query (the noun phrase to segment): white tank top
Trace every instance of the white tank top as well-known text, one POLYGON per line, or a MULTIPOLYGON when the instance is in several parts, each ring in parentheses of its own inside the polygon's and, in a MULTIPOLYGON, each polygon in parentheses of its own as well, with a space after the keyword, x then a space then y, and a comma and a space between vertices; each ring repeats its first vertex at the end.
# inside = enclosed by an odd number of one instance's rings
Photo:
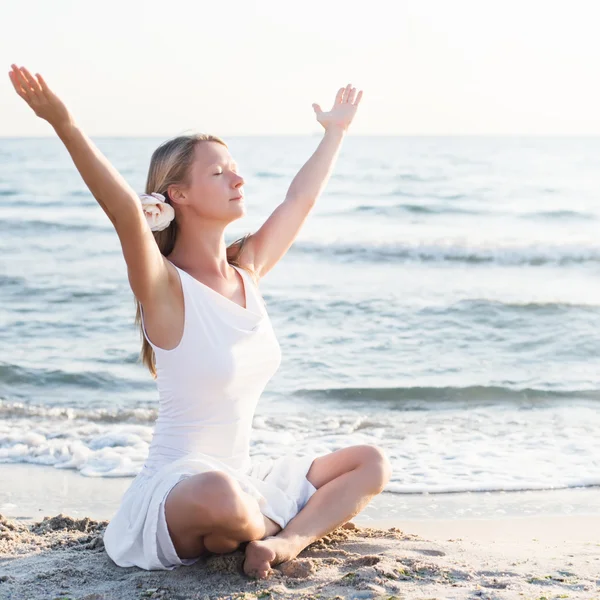
POLYGON ((176 266, 180 276, 184 301, 184 329, 181 341, 176 348, 169 350, 158 348, 149 340, 142 320, 144 335, 153 348, 156 356, 157 384, 159 395, 159 409, 149 453, 144 465, 144 472, 151 473, 168 463, 191 454, 201 453, 218 459, 236 469, 250 469, 249 443, 253 417, 259 399, 266 385, 281 364, 281 350, 271 325, 262 296, 252 278, 244 269, 235 267, 244 282, 246 309, 200 282, 176 266))

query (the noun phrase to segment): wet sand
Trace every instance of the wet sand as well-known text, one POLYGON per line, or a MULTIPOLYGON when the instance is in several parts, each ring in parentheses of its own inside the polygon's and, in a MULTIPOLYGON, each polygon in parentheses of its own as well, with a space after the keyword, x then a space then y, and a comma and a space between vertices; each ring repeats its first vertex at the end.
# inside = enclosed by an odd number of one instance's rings
POLYGON ((395 516, 407 499, 384 493, 351 523, 309 546, 294 560, 275 567, 267 580, 253 581, 243 574, 244 548, 228 555, 203 557, 197 564, 172 571, 146 571, 115 566, 104 550, 102 536, 106 523, 131 480, 84 479, 75 473, 22 465, 1 465, 0 472, 4 485, 0 491, 0 513, 7 511, 0 519, 0 596, 1 600, 45 599, 130 600, 143 598, 182 599, 243 598, 382 598, 536 598, 600 598, 600 514, 580 514, 599 491, 582 489, 581 494, 570 492, 555 506, 567 514, 536 516, 522 513, 535 509, 546 495, 493 495, 483 503, 481 496, 418 497, 408 500, 410 515, 426 509, 435 517, 445 511, 450 518, 405 519, 395 516), (497 518, 456 518, 467 509, 472 513, 501 511, 497 518), (58 513, 68 508, 70 518, 58 513))

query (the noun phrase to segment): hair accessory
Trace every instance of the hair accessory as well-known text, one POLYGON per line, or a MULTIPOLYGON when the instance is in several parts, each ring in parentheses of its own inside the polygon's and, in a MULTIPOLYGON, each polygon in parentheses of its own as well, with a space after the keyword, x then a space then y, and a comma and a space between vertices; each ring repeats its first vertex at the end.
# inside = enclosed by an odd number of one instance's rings
POLYGON ((155 192, 150 194, 140 194, 139 197, 141 201, 143 212, 152 231, 160 231, 167 228, 175 216, 175 212, 172 206, 165 201, 165 196, 155 192))

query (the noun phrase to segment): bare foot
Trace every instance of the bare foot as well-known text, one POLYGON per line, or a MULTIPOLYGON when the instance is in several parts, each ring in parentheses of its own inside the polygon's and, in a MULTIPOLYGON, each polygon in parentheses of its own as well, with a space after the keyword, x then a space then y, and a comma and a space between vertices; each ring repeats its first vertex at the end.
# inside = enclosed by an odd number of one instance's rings
POLYGON ((294 558, 297 556, 298 552, 289 540, 273 536, 260 540, 248 542, 245 552, 245 559, 243 567, 245 573, 250 577, 261 579, 267 578, 271 572, 271 567, 294 558))

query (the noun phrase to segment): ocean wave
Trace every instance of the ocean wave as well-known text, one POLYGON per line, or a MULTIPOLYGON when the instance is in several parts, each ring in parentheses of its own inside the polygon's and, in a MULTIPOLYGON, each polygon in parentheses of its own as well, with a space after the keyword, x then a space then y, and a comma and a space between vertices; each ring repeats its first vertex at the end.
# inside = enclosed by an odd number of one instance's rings
POLYGON ((399 173, 394 176, 395 181, 405 182, 428 183, 446 181, 448 180, 448 177, 444 175, 433 175, 429 174, 425 176, 412 172, 405 173, 399 173))
MULTIPOLYGON (((317 456, 356 444, 376 444, 385 450, 393 465, 393 475, 385 491, 397 494, 444 494, 448 493, 547 490, 599 486, 600 477, 590 469, 589 457, 597 454, 597 411, 570 404, 570 406, 526 413, 513 406, 501 411, 475 408, 449 414, 378 412, 374 410, 324 412, 318 407, 313 410, 269 412, 255 418, 250 453, 254 461, 294 453, 317 456)), ((28 463, 75 470, 87 477, 136 476, 148 455, 156 412, 150 409, 117 410, 110 414, 94 410, 81 411, 0 403, 0 463, 28 463)))
POLYGON ((158 414, 157 408, 116 408, 112 409, 106 408, 83 409, 64 406, 54 406, 32 405, 19 402, 11 402, 0 400, 0 419, 35 419, 68 420, 83 420, 91 422, 112 424, 123 423, 132 423, 145 425, 154 423, 158 414))
POLYGON ((461 209, 454 206, 438 205, 401 204, 400 204, 389 206, 361 205, 356 207, 354 211, 360 213, 370 213, 376 215, 390 217, 403 213, 429 215, 455 214, 470 215, 482 214, 481 211, 470 210, 466 209, 461 209))
POLYGON ((409 262, 440 263, 449 262, 471 264, 495 264, 505 266, 537 266, 554 265, 561 266, 600 262, 600 247, 563 246, 520 246, 490 247, 462 246, 458 244, 405 244, 401 243, 379 244, 364 244, 336 243, 327 244, 314 242, 297 242, 292 248, 293 252, 369 262, 409 262))
POLYGON ((522 214, 521 213, 520 218, 533 219, 543 218, 548 219, 567 219, 596 220, 599 218, 595 214, 587 212, 583 212, 571 210, 556 210, 554 211, 538 211, 522 214))
MULTIPOLYGON (((401 203, 393 205, 384 205, 366 204, 355 207, 352 212, 363 213, 370 213, 374 215, 388 217, 399 216, 403 214, 432 215, 444 215, 449 214, 476 216, 489 215, 487 211, 483 209, 461 208, 452 204, 428 204, 401 203)), ((495 210, 493 214, 496 217, 501 216, 512 217, 529 220, 546 219, 593 220, 597 220, 598 216, 592 213, 569 210, 539 211, 517 214, 513 212, 495 210)), ((433 198, 440 200, 450 200, 463 198, 459 195, 433 198)), ((403 193, 399 194, 394 193, 390 195, 417 198, 416 194, 403 193)))
POLYGON ((501 386, 431 387, 422 387, 341 388, 299 389, 293 392, 295 396, 321 400, 327 399, 337 401, 351 402, 356 401, 368 401, 393 403, 399 406, 409 403, 413 403, 411 409, 421 408, 426 410, 439 408, 438 403, 452 404, 457 402, 482 404, 487 403, 515 403, 560 400, 575 400, 600 401, 600 390, 576 390, 560 391, 529 388, 513 388, 501 386))
POLYGON ((502 312, 514 312, 535 315, 556 315, 572 311, 582 311, 591 316, 598 316, 598 304, 592 304, 561 302, 507 302, 496 300, 480 298, 472 299, 463 299, 452 305, 445 304, 425 307, 419 310, 420 316, 437 315, 444 315, 456 310, 463 311, 473 314, 477 312, 491 312, 498 314, 502 312))
POLYGON ((440 485, 433 483, 425 484, 421 483, 408 485, 393 482, 389 484, 385 491, 398 494, 412 495, 417 494, 432 494, 480 493, 545 491, 596 487, 600 486, 600 477, 575 479, 555 485, 549 485, 548 483, 522 482, 509 483, 500 481, 481 483, 476 482, 452 485, 440 485))
MULTIPOLYGON (((467 405, 464 409, 450 412, 379 410, 376 402, 366 402, 361 406, 345 406, 332 410, 321 401, 310 407, 294 398, 282 407, 271 405, 254 417, 250 453, 255 461, 291 453, 319 456, 353 445, 374 444, 384 449, 392 464, 392 478, 385 490, 399 494, 539 490, 600 485, 598 473, 590 469, 590 457, 598 455, 600 444, 596 433, 600 419, 596 404, 584 402, 562 402, 526 411, 520 405, 484 406, 467 405)), ((146 458, 153 433, 154 409, 144 406, 115 408, 112 412, 87 407, 79 410, 1 402, 0 407, 0 463, 32 463, 76 470, 84 476, 105 477, 136 475, 146 458)), ((344 391, 356 396, 357 389, 344 391)), ((397 392, 392 387, 383 393, 397 392)))
POLYGON ((259 171, 255 173, 254 172, 254 176, 260 179, 277 179, 281 178, 286 177, 286 175, 281 173, 277 173, 272 171, 259 171))
POLYGON ((88 223, 72 223, 56 222, 37 220, 10 220, 0 221, 0 233, 39 236, 41 230, 45 233, 52 232, 80 232, 103 231, 108 227, 101 227, 88 223))
POLYGON ((139 388, 140 383, 117 377, 114 373, 106 371, 97 371, 69 372, 58 369, 28 368, 8 363, 0 363, 0 383, 9 386, 22 386, 40 388, 45 388, 57 386, 67 386, 88 389, 96 389, 120 391, 139 388))
POLYGON ((25 285, 25 278, 21 277, 17 277, 0 274, 0 288, 4 290, 10 287, 15 287, 20 288, 25 285))
MULTIPOLYGON (((37 197, 32 199, 27 197, 19 201, 19 206, 29 208, 32 210, 39 210, 47 211, 47 209, 54 209, 65 210, 65 200, 61 198, 59 199, 52 199, 45 201, 37 197)), ((74 201, 72 200, 68 201, 69 208, 79 208, 83 207, 87 208, 96 204, 92 203, 94 198, 90 196, 92 202, 74 201)), ((73 194, 66 194, 67 198, 73 194)))
MULTIPOLYGON (((372 298, 352 301, 335 298, 307 296, 300 295, 285 297, 280 297, 265 293, 266 304, 272 307, 273 314, 284 315, 287 323, 302 323, 309 319, 323 319, 330 320, 332 316, 360 317, 394 320, 386 322, 393 326, 400 321, 406 323, 408 318, 417 324, 431 323, 430 318, 444 319, 444 324, 452 329, 459 322, 462 327, 479 323, 500 326, 508 319, 520 318, 528 320, 527 324, 534 328, 539 322, 538 318, 568 319, 583 319, 593 326, 600 318, 600 304, 593 298, 589 298, 589 303, 577 302, 531 302, 503 301, 485 298, 468 298, 420 307, 408 307, 392 305, 383 298, 372 298)), ((298 331, 282 335, 283 339, 292 339, 298 337, 298 331)), ((512 339, 519 340, 519 334, 515 331, 512 339)), ((554 329, 548 333, 556 333, 557 329, 554 329)), ((557 325, 561 322, 556 320, 557 325)))

